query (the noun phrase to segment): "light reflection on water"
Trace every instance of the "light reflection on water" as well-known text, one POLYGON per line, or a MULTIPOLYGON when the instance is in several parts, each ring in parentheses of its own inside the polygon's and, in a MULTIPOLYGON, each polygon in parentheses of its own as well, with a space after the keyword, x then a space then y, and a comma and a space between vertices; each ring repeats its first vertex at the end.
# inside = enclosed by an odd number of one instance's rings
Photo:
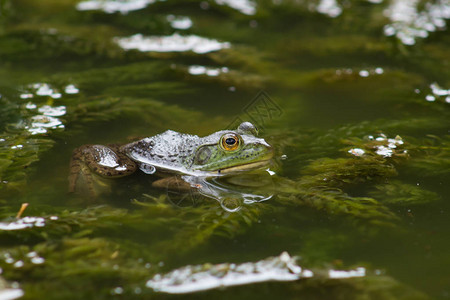
POLYGON ((230 70, 226 67, 218 68, 212 68, 199 65, 191 65, 193 66, 189 66, 188 70, 189 74, 194 75, 203 75, 212 76, 212 77, 220 75, 222 73, 228 73, 229 71, 230 70))
POLYGON ((429 102, 433 102, 439 99, 445 101, 446 103, 450 103, 450 89, 445 89, 441 87, 435 82, 431 84, 430 83, 431 94, 427 94, 424 99, 429 102))
POLYGON ((341 270, 329 270, 328 274, 329 278, 339 279, 344 278, 360 277, 364 277, 366 274, 366 269, 363 267, 359 267, 354 270, 345 271, 341 270))
MULTIPOLYGON (((20 218, 14 221, 8 222, 0 222, 0 230, 10 231, 15 230, 21 230, 29 228, 38 227, 44 227, 46 223, 46 219, 42 217, 32 217, 28 216, 26 217, 20 218)), ((57 220, 58 218, 57 216, 53 216, 48 219, 51 220, 57 220)))
POLYGON ((332 18, 338 17, 342 12, 342 8, 338 3, 336 0, 321 0, 317 6, 315 7, 312 6, 313 9, 322 14, 324 14, 332 18))
POLYGON ((425 3, 424 9, 420 10, 421 1, 417 0, 393 0, 388 8, 384 12, 385 16, 389 18, 392 23, 385 25, 384 30, 384 34, 387 36, 396 36, 404 45, 414 45, 417 38, 427 38, 430 32, 445 29, 446 24, 445 21, 450 18, 450 1, 446 0, 438 1, 434 3, 429 2, 425 3))
MULTIPOLYGON (((65 94, 76 94, 80 92, 77 87, 73 85, 68 85, 65 87, 60 87, 59 90, 47 83, 35 88, 31 88, 20 95, 20 98, 24 100, 23 105, 28 111, 29 115, 24 116, 31 124, 29 129, 32 134, 42 134, 48 132, 61 126, 63 126, 58 128, 63 128, 65 123, 64 118, 59 118, 66 114, 66 108, 64 104, 68 102, 62 103, 58 101, 64 101, 65 94), (32 116, 31 114, 36 114, 32 116)), ((195 79, 199 81, 204 80, 206 76, 214 77, 228 72, 227 67, 222 67, 223 65, 227 65, 234 70, 239 70, 240 66, 232 63, 232 58, 230 61, 226 60, 211 61, 209 57, 204 59, 203 57, 199 59, 190 61, 186 60, 179 64, 187 67, 188 71, 191 76, 187 74, 183 74, 184 78, 188 78, 190 79, 195 76, 200 75, 195 79), (205 75, 202 79, 201 75, 205 75)), ((142 50, 138 47, 134 48, 130 47, 129 49, 136 49, 142 51, 154 51, 158 52, 173 51, 192 51, 196 53, 206 53, 209 51, 215 51, 231 47, 230 43, 222 43, 217 40, 209 40, 207 42, 203 41, 207 44, 212 41, 216 43, 210 43, 213 50, 204 51, 202 47, 199 48, 196 46, 189 44, 191 36, 184 37, 180 35, 173 35, 182 41, 181 45, 176 45, 172 47, 180 50, 172 50, 164 43, 171 44, 167 42, 170 41, 169 37, 162 36, 148 37, 141 35, 141 42, 145 43, 146 38, 157 45, 153 46, 153 50, 142 50)), ((385 73, 384 68, 385 66, 387 71, 395 70, 396 66, 392 66, 391 62, 381 61, 381 59, 375 63, 380 64, 383 68, 379 67, 373 68, 367 68, 366 64, 362 65, 354 64, 338 63, 338 65, 346 68, 336 70, 336 75, 340 75, 344 76, 347 74, 352 74, 352 77, 362 77, 358 80, 370 83, 370 80, 376 80, 377 76, 385 73)), ((401 148, 399 141, 394 138, 395 134, 395 130, 393 136, 376 136, 372 138, 381 144, 371 149, 359 148, 355 146, 348 152, 352 155, 359 156, 366 155, 369 150, 372 154, 387 157, 395 155, 398 148, 401 148)), ((448 86, 441 87, 436 83, 434 83, 429 86, 430 90, 426 89, 419 98, 420 101, 438 102, 442 100, 450 104, 450 99, 449 90, 447 90, 448 86)), ((116 4, 121 3, 121 5, 111 6, 98 6, 97 9, 103 10, 108 13, 113 12, 126 13, 130 11, 143 8, 147 5, 152 3, 155 1, 116 1, 116 4), (126 5, 127 3, 132 5, 126 5)), ((338 18, 342 13, 342 9, 347 9, 347 6, 340 6, 341 1, 317 1, 314 3, 321 3, 315 6, 315 11, 330 17, 334 17, 338 18)), ((173 29, 184 30, 191 28, 193 33, 198 33, 194 31, 199 29, 199 34, 205 34, 200 27, 201 22, 195 23, 195 27, 193 28, 192 29, 193 22, 189 17, 182 17, 170 15, 166 17, 173 29)), ((366 271, 362 268, 358 268, 350 271, 329 270, 329 276, 335 278, 339 277, 341 278, 345 277, 345 278, 358 275, 364 276, 366 271)), ((257 202, 260 200, 269 199, 267 195, 257 195, 254 193, 243 193, 239 196, 247 198, 241 202, 237 201, 238 205, 246 204, 252 201, 257 202), (251 196, 258 200, 249 200, 251 196)), ((44 168, 53 170, 57 164, 62 165, 68 163, 67 159, 69 151, 63 154, 67 156, 64 161, 62 160, 54 163, 50 162, 50 159, 43 157, 43 165, 46 165, 40 169, 36 173, 40 176, 44 168), (49 162, 50 167, 46 166, 49 162)), ((240 206, 229 206, 229 204, 234 205, 231 201, 221 199, 225 195, 221 194, 217 195, 213 194, 209 194, 209 196, 215 196, 217 201, 219 201, 226 210, 233 211, 240 206)), ((358 250, 354 250, 354 255, 358 257, 358 259, 365 259, 369 261, 376 261, 377 257, 370 256, 362 251, 357 254, 358 250)), ((188 99, 193 99, 192 101, 199 96, 201 97, 204 92, 203 90, 197 95, 189 95, 188 97, 184 97, 183 101, 183 105, 189 106, 191 104, 188 99)), ((22 143, 13 144, 7 146, 17 150, 13 152, 21 153, 22 149, 26 148, 28 144, 22 143)), ((3 229, 6 230, 12 230, 12 228, 19 226, 18 221, 6 222, 0 223, 0 227, 3 226, 11 229, 3 229)), ((236 93, 232 95, 234 99, 229 99, 234 106, 242 100, 242 94, 236 93)), ((113 290, 115 294, 123 294, 129 287, 125 285, 122 287, 115 287, 113 290)), ((87 140, 76 134, 71 135, 69 143, 74 143, 74 139, 78 142, 82 139, 84 144, 87 140)), ((26 264, 26 260, 13 260, 14 267, 23 268, 26 264)), ((30 258, 31 262, 36 264, 43 263, 43 258, 38 256, 38 255, 30 258)), ((207 96, 212 98, 217 95, 214 93, 220 91, 213 86, 207 86, 213 91, 207 96)), ((117 142, 116 138, 120 139, 119 134, 111 134, 115 136, 105 138, 112 142, 117 142)), ((300 97, 295 99, 297 102, 292 104, 292 108, 296 104, 304 101, 305 109, 307 105, 306 103, 308 99, 300 99, 300 97)), ((216 39, 223 38, 230 35, 223 35, 222 33, 217 35, 213 34, 208 34, 209 37, 218 38, 216 39)), ((85 1, 81 3, 101 3, 106 4, 114 1, 85 1)), ((291 128, 284 128, 284 118, 279 124, 277 130, 282 130, 289 129, 291 128)), ((216 1, 216 4, 225 3, 223 4, 232 7, 231 1, 216 1)), ((303 126, 306 123, 301 123, 301 115, 297 119, 290 122, 294 125, 294 121, 303 126)), ((260 28, 264 28, 265 22, 264 18, 259 19, 258 15, 258 21, 261 25, 260 28)), ((256 10, 256 4, 254 10, 248 10, 247 13, 243 11, 241 12, 249 15, 254 14, 256 10)), ((294 95, 296 91, 286 89, 286 95, 294 95)), ((299 165, 287 166, 291 164, 288 162, 285 166, 292 168, 297 168, 302 167, 299 165)), ((287 99, 283 99, 279 99, 284 103, 290 103, 291 100, 287 96, 287 99)), ((244 238, 254 239, 253 242, 257 239, 250 234, 244 238)), ((209 118, 209 108, 205 106, 205 113, 209 118)), ((108 233, 111 235, 109 236, 105 234, 105 238, 109 239, 112 235, 113 239, 115 233, 108 233)), ((368 0, 369 2, 376 3, 383 2, 379 0, 368 0)), ((194 21, 201 20, 202 16, 195 16, 194 21)), ((269 201, 263 205, 271 206, 273 205, 272 201, 269 201)), ((102 132, 100 131, 94 137, 101 138, 102 132)), ((295 250, 300 254, 303 248, 299 247, 295 250)), ((324 84, 319 89, 327 90, 326 84, 324 84)), ((85 130, 94 132, 96 130, 89 127, 85 130)), ((185 264, 194 263, 191 261, 187 260, 182 262, 185 264)), ((256 251, 249 255, 259 255, 260 252, 256 251)), ((429 83, 436 79, 427 79, 424 81, 429 83)), ((235 75, 232 73, 222 77, 230 77, 235 75)), ((399 263, 393 265, 393 269, 398 268, 399 263)), ((309 237, 315 238, 315 233, 311 233, 309 237)), ((32 227, 26 227, 22 229, 14 229, 17 230, 25 230, 32 227)), ((118 35, 122 34, 120 30, 119 32, 114 32, 114 34, 118 35)), ((321 241, 325 244, 328 240, 325 238, 321 241)), ((129 129, 125 128, 124 130, 133 130, 132 124, 129 129)), ((224 10, 224 14, 228 14, 230 10, 224 10)), ((361 116, 361 120, 369 115, 369 114, 361 116)), ((383 1, 388 5, 394 2, 383 1)), ((388 243, 383 240, 381 240, 380 244, 388 243)), ((301 163, 306 165, 310 162, 306 161, 301 163)), ((445 85, 445 78, 443 78, 442 85, 445 85)), ((133 92, 130 92, 130 97, 134 97, 133 92)), ((282 71, 284 66, 280 65, 278 65, 282 71)), ((237 74, 235 79, 239 80, 239 74, 237 74)), ((242 86, 238 86, 238 91, 240 92, 242 86)), ((61 198, 64 198, 64 195, 56 195, 61 198)), ((37 223, 37 225, 32 225, 38 228, 40 223, 37 223)), ((429 105, 432 106, 440 103, 433 103, 429 105)), ((209 257, 205 257, 204 261, 209 260, 209 257)), ((267 39, 268 44, 273 40, 267 39)), ((242 277, 242 280, 249 280, 247 278, 242 277)), ((386 78, 392 74, 385 74, 386 78)), ((308 236, 304 240, 309 242, 308 236)), ((335 64, 330 67, 334 70, 335 64)), ((380 32, 382 25, 377 30, 380 32)), ((297 212, 300 217, 302 212, 297 212)), ((194 36, 200 39, 204 39, 198 36, 194 36)), ((351 239, 352 237, 349 233, 348 237, 351 239)), ((308 255, 308 249, 304 252, 308 255)), ((198 261, 199 257, 195 257, 196 261, 198 261)), ((320 99, 315 100, 316 102, 320 102, 320 99)), ((245 16, 238 16, 241 18, 245 18, 245 16)), ((261 49, 261 51, 265 51, 268 49, 261 49)), ((279 80, 282 81, 287 78, 283 78, 279 80)), ((126 51, 129 48, 123 47, 126 51)), ((326 107, 319 108, 326 110, 326 107)), ((408 141, 405 135, 405 142, 408 141)), ((230 251, 231 255, 236 254, 230 251)), ((245 1, 235 3, 245 3, 245 1)), ((336 113, 337 118, 340 113, 336 113)), ((299 131, 299 135, 304 133, 299 131)), ((0 293, 0 298, 4 295, 0 293)), ((177 118, 174 114, 173 119, 177 118)), ((170 263, 169 258, 166 262, 170 263)), ((282 1, 273 1, 277 3, 282 1)), ((155 34, 160 34, 162 33, 156 32, 155 34)), ((419 12, 416 16, 420 16, 419 12)), ((270 37, 269 33, 266 37, 270 37)), ((383 40, 383 36, 381 36, 381 40, 383 40)), ((284 54, 280 53, 280 57, 284 54)), ((298 57, 302 57, 300 53, 298 57)), ((149 97, 153 97, 153 95, 149 95, 149 97)), ((373 133, 377 131, 369 131, 373 133)), ((0 141, 4 141, 4 139, 0 139, 0 141)), ((291 151, 287 153, 291 155, 291 151)), ((188 84, 194 81, 193 79, 188 84)), ((318 122, 321 120, 318 117, 318 122)), ((51 178, 49 182, 50 184, 52 179, 51 178)), ((211 186, 207 185, 208 189, 211 186)), ((311 231, 316 229, 314 227, 311 231)), ((322 17, 323 20, 326 17, 322 17)), ((339 20, 333 20, 334 22, 339 20)), ((174 44, 178 44, 175 41, 174 44)), ((134 72, 131 69, 130 72, 134 72)), ((165 112, 161 112, 162 115, 165 112)), ((278 252, 272 252, 275 253, 280 253, 278 252)), ((255 71, 256 73, 260 71, 255 71)), ((225 259, 224 261, 229 261, 225 259)), ((275 222, 276 225, 279 225, 275 222)), ((99 94, 101 96, 100 91, 99 94)))
POLYGON ((155 2, 155 0, 108 0, 104 1, 100 0, 91 0, 89 1, 84 1, 80 2, 76 5, 77 10, 83 11, 96 10, 101 10, 107 13, 112 13, 119 12, 123 14, 133 11, 142 9, 155 2))
POLYGON ((287 252, 283 252, 279 257, 272 257, 256 262, 249 262, 241 264, 226 263, 214 265, 209 264, 183 267, 164 275, 158 274, 148 281, 146 286, 156 291, 174 294, 190 293, 222 287, 241 285, 267 281, 292 281, 301 278, 311 278, 314 274, 310 270, 304 269, 297 264, 298 257, 291 257, 287 252))
POLYGON ((147 281, 146 286, 156 291, 174 294, 180 294, 197 292, 216 288, 250 284, 254 283, 270 281, 292 281, 305 278, 320 277, 327 277, 330 279, 345 279, 357 277, 366 277, 366 269, 363 267, 358 267, 353 270, 338 270, 330 269, 327 273, 321 272, 317 274, 310 270, 302 268, 298 263, 299 257, 291 257, 286 251, 275 257, 271 257, 255 262, 248 262, 240 264, 231 263, 195 265, 190 265, 176 269, 166 274, 157 274, 151 279, 147 281))
POLYGON ((24 294, 24 293, 21 289, 15 288, 7 288, 0 290, 0 299, 5 300, 11 300, 21 298, 24 294))
POLYGON ((171 15, 167 15, 166 19, 169 21, 172 28, 181 30, 185 30, 191 28, 193 24, 192 20, 189 17, 185 16, 177 16, 173 15, 169 14, 171 15))
POLYGON ((175 32, 172 36, 152 36, 146 37, 141 34, 136 34, 129 37, 119 38, 115 38, 114 41, 121 47, 126 50, 130 50, 134 49, 143 52, 181 52, 192 51, 196 53, 201 54, 220 50, 230 48, 232 45, 228 42, 220 42, 214 39, 209 39, 194 35, 189 35, 183 36, 175 32))
POLYGON ((347 151, 349 154, 359 157, 364 155, 368 152, 372 152, 377 155, 381 156, 385 158, 387 157, 391 157, 395 155, 404 155, 409 152, 406 149, 400 148, 404 143, 403 139, 399 136, 397 136, 394 138, 388 138, 385 134, 380 134, 376 137, 372 136, 373 135, 367 136, 368 140, 373 141, 373 144, 370 144, 370 149, 353 148, 347 151))
MULTIPOLYGON (((81 1, 76 5, 76 9, 80 11, 101 10, 109 14, 119 12, 123 14, 126 14, 132 11, 143 9, 152 4, 158 0, 104 0, 106 1, 98 0, 89 0, 87 1, 81 1)), ((253 1, 249 0, 214 0, 219 5, 225 5, 238 11, 246 15, 254 15, 256 12, 256 5, 253 1)), ((206 2, 202 2, 199 7, 205 7, 207 6, 206 2)))
POLYGON ((255 173, 243 174, 221 178, 214 178, 208 179, 203 177, 191 176, 182 176, 183 180, 191 185, 195 192, 200 194, 205 197, 213 199, 218 201, 223 209, 228 212, 236 212, 240 210, 243 205, 250 205, 254 203, 264 202, 272 198, 275 192, 274 184, 271 177, 276 173, 268 169, 265 171, 256 171, 255 173), (256 186, 260 188, 257 193, 253 191, 256 186))
POLYGON ((248 15, 254 15, 256 12, 256 3, 250 0, 215 0, 217 4, 222 5, 226 5, 232 8, 237 10, 242 13, 248 15))
POLYGON ((342 69, 338 69, 335 71, 336 75, 350 75, 354 73, 355 72, 357 72, 360 77, 364 77, 364 78, 368 77, 372 75, 381 75, 384 73, 384 69, 380 67, 375 67, 377 68, 366 69, 362 69, 358 71, 356 71, 350 68, 342 69))
MULTIPOLYGON (((65 127, 61 119, 57 118, 66 115, 66 106, 62 105, 52 105, 48 104, 40 105, 30 101, 25 104, 25 108, 31 111, 36 109, 40 114, 32 116, 25 122, 29 124, 24 127, 33 135, 47 133, 49 129, 64 129, 65 127)), ((79 89, 74 84, 70 84, 64 87, 64 93, 61 92, 50 84, 46 83, 35 83, 27 86, 19 97, 24 100, 29 99, 35 99, 39 103, 47 97, 55 100, 50 101, 58 100, 62 98, 64 94, 69 95, 73 95, 79 93, 79 89)))

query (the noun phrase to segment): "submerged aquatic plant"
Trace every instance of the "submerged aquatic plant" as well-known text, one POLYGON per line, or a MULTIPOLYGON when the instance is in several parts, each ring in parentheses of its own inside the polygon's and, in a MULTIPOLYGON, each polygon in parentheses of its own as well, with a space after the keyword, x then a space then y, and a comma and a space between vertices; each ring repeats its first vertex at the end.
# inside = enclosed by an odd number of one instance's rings
MULTIPOLYGON (((115 1, 115 5, 135 5, 133 10, 83 11, 77 1, 0 1, 0 192, 0 267, 0 296, 9 288, 22 288, 25 299, 48 298, 152 298, 156 296, 144 285, 150 278, 190 264, 255 261, 288 249, 324 273, 350 264, 384 266, 387 273, 400 274, 399 267, 407 258, 412 275, 401 279, 437 297, 445 293, 438 266, 444 266, 446 242, 436 242, 445 228, 445 194, 441 192, 449 174, 448 100, 448 73, 445 31, 428 32, 430 39, 414 39, 416 45, 406 47, 381 34, 394 28, 397 35, 430 11, 435 1, 413 2, 417 15, 414 20, 401 24, 383 17, 383 11, 402 1, 268 1, 236 3, 232 1, 174 1, 115 1), (67 197, 64 190, 70 151, 81 144, 119 142, 168 129, 201 134, 224 128, 234 117, 251 118, 246 108, 259 89, 267 89, 282 109, 275 117, 260 109, 264 135, 270 138, 280 156, 278 175, 272 176, 274 196, 268 201, 246 205, 236 212, 224 211, 217 202, 197 194, 190 204, 174 205, 187 197, 147 188, 150 183, 138 176, 118 182, 112 194, 99 199, 108 204, 98 207, 82 197, 67 197), (181 52, 125 51, 117 43, 125 35, 152 44, 147 50, 163 49, 167 42, 207 42, 225 49, 207 53, 191 45, 181 52), (414 206, 419 216, 424 209, 435 216, 434 224, 411 224, 407 210, 414 206), (192 23, 181 36, 166 14, 184 14, 192 23), (372 254, 395 244, 392 257, 385 258, 372 254), (15 218, 21 202, 31 203, 23 215, 15 218), (427 278, 422 278, 424 264, 432 270, 427 278), (442 206, 443 214, 434 214, 433 208, 442 206)), ((364 299, 427 299, 424 295, 386 275, 334 280, 323 277, 280 284, 270 283, 195 294, 206 299, 241 295, 246 298, 282 295, 317 298, 327 298, 364 299)), ((89 1, 90 5, 105 9, 112 1, 89 1)), ((439 19, 436 28, 446 28, 439 19)))

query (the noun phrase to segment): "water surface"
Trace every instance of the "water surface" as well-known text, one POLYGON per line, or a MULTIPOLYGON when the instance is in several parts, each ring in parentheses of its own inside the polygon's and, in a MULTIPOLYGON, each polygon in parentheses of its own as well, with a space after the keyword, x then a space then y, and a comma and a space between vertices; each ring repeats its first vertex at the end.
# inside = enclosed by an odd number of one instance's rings
POLYGON ((13 299, 143 299, 172 297, 166 290, 154 291, 160 276, 178 269, 198 272, 230 287, 199 292, 203 282, 181 297, 236 299, 283 298, 326 299, 446 299, 450 298, 449 255, 450 85, 447 20, 450 16, 449 1, 325 1, 146 1, 142 0, 58 1, 0 0, 0 271, 0 298, 13 299), (247 187, 235 187, 237 193, 271 195, 267 201, 242 205, 236 212, 225 211, 218 201, 193 193, 183 193, 152 188, 153 177, 141 173, 112 182, 111 193, 94 198, 66 193, 71 151, 83 144, 124 143, 169 129, 202 136, 226 128, 235 128, 240 121, 251 121, 260 128, 260 133, 276 150, 272 172, 245 178, 247 187), (242 270, 271 266, 261 277, 245 275, 229 284, 217 280, 246 262, 242 270), (267 282, 275 264, 280 270, 279 282, 267 282), (23 202, 29 204, 19 219, 15 218, 23 202))

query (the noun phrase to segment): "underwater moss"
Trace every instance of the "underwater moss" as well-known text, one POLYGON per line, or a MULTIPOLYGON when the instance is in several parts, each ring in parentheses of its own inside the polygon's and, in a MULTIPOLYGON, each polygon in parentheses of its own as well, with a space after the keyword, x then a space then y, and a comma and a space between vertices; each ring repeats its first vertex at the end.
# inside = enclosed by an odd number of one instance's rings
MULTIPOLYGON (((245 14, 230 1, 158 1, 128 13, 76 10, 77 0, 0 0, 0 212, 1 222, 0 239, 0 291, 16 282, 25 292, 23 299, 122 299, 167 298, 145 288, 145 282, 155 274, 195 262, 206 264, 220 260, 236 263, 288 248, 325 273, 332 267, 357 263, 387 275, 368 274, 363 278, 328 280, 323 278, 287 283, 265 283, 195 294, 194 298, 228 298, 397 299, 439 298, 448 294, 445 264, 448 201, 444 191, 450 168, 448 89, 448 33, 441 27, 415 40, 416 45, 404 45, 398 37, 385 35, 384 27, 393 23, 385 16, 393 1, 335 1, 334 10, 328 11, 317 1, 240 1, 255 8, 245 14), (265 121, 260 133, 275 147, 276 175, 270 176, 273 184, 253 186, 248 190, 265 192, 273 187, 273 197, 268 201, 244 205, 235 213, 224 211, 217 201, 191 194, 174 194, 149 188, 151 181, 143 175, 114 181, 112 192, 95 200, 67 194, 65 179, 72 149, 86 143, 115 143, 155 134, 168 129, 202 135, 224 128, 236 118, 252 121, 255 116, 245 110, 259 90, 265 90, 281 109, 275 116, 259 105, 257 117, 265 121), (144 36, 165 36, 177 32, 231 43, 229 48, 206 53, 124 51, 114 39, 140 33, 144 36), (60 107, 62 127, 32 132, 27 128, 43 106, 60 107), (172 27, 167 15, 187 17, 193 25, 185 31, 172 27), (33 84, 51 87, 56 94, 36 95, 33 84), (402 217, 402 210, 414 206, 415 223, 402 217), (196 66, 214 71, 194 76, 191 71, 196 66), (21 217, 15 218, 21 203, 31 203, 21 217), (406 285, 421 288, 427 296, 406 285), (70 85, 74 94, 63 92, 70 85), (423 269, 429 270, 425 279, 423 269)), ((436 1, 423 1, 411 7, 418 19, 436 1)))
POLYGON ((408 184, 397 181, 392 181, 385 184, 376 185, 375 189, 369 193, 373 197, 378 200, 382 203, 390 205, 400 206, 404 206, 408 207, 412 205, 422 205, 440 200, 439 194, 425 189, 416 185, 408 184))

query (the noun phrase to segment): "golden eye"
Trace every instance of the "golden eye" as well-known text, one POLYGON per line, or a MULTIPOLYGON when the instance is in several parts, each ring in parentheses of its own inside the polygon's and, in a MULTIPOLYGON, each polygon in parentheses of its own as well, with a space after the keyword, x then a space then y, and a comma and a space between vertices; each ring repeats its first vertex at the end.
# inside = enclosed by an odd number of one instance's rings
POLYGON ((231 151, 236 150, 239 146, 240 141, 239 137, 236 134, 230 133, 223 135, 221 139, 221 145, 224 150, 231 151))

